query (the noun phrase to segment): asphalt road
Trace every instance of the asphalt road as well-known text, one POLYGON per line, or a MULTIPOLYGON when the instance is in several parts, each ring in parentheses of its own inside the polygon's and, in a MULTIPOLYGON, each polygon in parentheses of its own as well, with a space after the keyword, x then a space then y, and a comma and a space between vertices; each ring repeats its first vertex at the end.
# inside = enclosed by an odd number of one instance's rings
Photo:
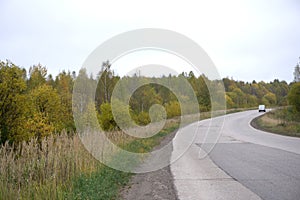
POLYGON ((178 195, 179 199, 262 199, 295 200, 300 199, 300 139, 272 134, 254 129, 249 124, 252 119, 260 115, 257 111, 248 111, 237 113, 226 116, 224 125, 221 117, 219 126, 210 127, 211 120, 206 120, 192 124, 182 129, 181 132, 173 143, 174 150, 182 148, 182 142, 191 137, 191 130, 196 130, 191 127, 198 127, 197 132, 197 136, 190 147, 181 158, 171 165, 171 171, 174 177, 174 182, 178 195), (221 132, 217 145, 213 146, 214 140, 218 135, 221 132), (214 130, 210 132, 210 136, 205 136, 209 127, 214 130), (210 154, 204 158, 202 158, 203 151, 210 154))

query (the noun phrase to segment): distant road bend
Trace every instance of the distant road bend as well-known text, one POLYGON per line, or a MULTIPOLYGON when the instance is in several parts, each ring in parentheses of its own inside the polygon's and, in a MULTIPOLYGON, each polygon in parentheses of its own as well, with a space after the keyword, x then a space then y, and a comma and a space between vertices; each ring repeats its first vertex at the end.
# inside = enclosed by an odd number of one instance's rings
MULTIPOLYGON (((231 114, 226 116, 224 125, 218 142, 209 155, 203 159, 199 159, 199 150, 208 151, 203 135, 209 126, 210 120, 204 120, 200 122, 192 124, 182 129, 185 134, 181 134, 177 137, 189 137, 189 128, 192 126, 199 126, 196 139, 188 150, 181 158, 171 165, 171 171, 174 177, 174 182, 178 195, 179 199, 199 200, 200 199, 253 199, 276 200, 300 200, 300 138, 295 138, 273 134, 254 129, 250 124, 251 120, 260 115, 257 111, 247 111, 231 114)), ((178 138, 172 142, 174 151, 182 147, 181 141, 189 138, 178 138)))

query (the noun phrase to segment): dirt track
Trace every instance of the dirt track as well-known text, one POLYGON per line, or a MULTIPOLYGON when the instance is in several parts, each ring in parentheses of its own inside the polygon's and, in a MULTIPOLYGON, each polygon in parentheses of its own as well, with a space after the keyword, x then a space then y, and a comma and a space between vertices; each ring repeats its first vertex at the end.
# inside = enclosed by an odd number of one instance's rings
MULTIPOLYGON (((169 166, 165 167, 165 168, 152 172, 134 175, 131 180, 129 184, 120 192, 120 199, 127 200, 177 200, 177 194, 173 184, 173 177, 170 170, 169 166)), ((176 132, 176 131, 167 136, 155 149, 158 149, 166 144, 172 140, 176 132)))

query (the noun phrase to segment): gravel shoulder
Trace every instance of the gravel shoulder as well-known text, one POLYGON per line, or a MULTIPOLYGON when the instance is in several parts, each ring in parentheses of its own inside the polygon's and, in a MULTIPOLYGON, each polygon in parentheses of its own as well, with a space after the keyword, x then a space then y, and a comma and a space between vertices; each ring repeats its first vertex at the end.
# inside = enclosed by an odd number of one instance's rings
MULTIPOLYGON (((120 192, 120 199, 127 200, 141 200, 139 199, 148 200, 177 200, 177 192, 174 186, 173 177, 170 170, 170 166, 166 167, 156 171, 152 172, 137 174, 133 175, 128 185, 123 188, 120 192)), ((153 149, 158 149, 164 146, 168 143, 175 137, 176 131, 172 132, 174 133, 169 134, 161 141, 160 145, 157 146, 153 149)))

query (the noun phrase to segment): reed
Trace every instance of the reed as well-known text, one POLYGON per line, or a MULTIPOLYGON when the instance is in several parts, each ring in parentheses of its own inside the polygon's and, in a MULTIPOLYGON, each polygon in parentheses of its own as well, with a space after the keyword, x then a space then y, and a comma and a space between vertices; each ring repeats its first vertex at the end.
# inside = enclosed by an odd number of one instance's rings
POLYGON ((33 139, 28 142, 24 142, 16 146, 5 143, 0 149, 0 199, 40 199, 40 197, 48 197, 51 199, 64 199, 64 193, 69 187, 71 189, 72 179, 82 173, 90 173, 96 170, 100 165, 98 161, 96 160, 86 151, 77 135, 69 136, 64 132, 59 135, 55 135, 45 138, 39 143, 37 139, 33 139))

